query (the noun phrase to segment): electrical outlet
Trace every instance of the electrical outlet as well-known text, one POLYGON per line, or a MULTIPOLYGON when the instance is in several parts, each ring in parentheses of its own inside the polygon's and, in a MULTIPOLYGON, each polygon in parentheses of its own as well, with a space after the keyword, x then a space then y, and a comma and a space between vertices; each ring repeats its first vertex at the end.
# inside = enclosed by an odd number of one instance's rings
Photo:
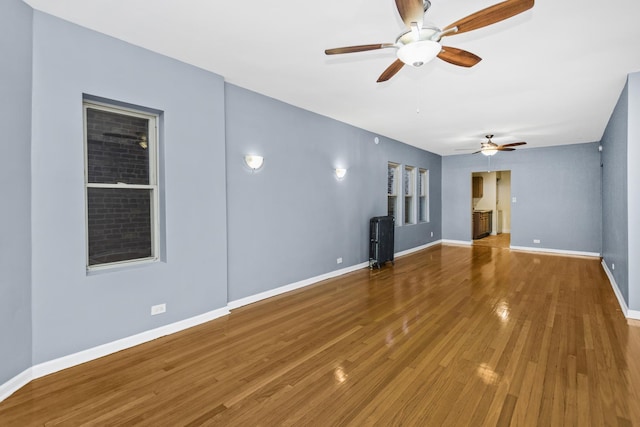
POLYGON ((337 264, 341 264, 343 261, 342 257, 338 257, 340 258, 337 258, 337 264))
POLYGON ((535 239, 534 238, 533 243, 538 244, 540 244, 541 240, 540 242, 540 239, 535 239))
POLYGON ((433 232, 432 233, 431 231, 430 236, 433 237, 433 232))
POLYGON ((517 202, 517 198, 515 197, 512 198, 512 203, 516 203, 517 202))
POLYGON ((612 270, 615 270, 615 264, 612 263, 612 270))
POLYGON ((165 313, 166 311, 166 305, 164 302, 163 304, 155 305, 151 307, 151 315, 155 315, 165 313))

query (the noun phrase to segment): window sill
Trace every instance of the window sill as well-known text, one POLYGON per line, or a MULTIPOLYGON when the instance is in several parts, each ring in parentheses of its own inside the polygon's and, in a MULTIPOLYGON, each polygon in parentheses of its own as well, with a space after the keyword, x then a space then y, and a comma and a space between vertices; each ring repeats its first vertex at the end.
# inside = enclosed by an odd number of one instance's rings
POLYGON ((103 264, 86 268, 86 275, 88 276, 99 275, 113 272, 117 272, 139 268, 143 268, 155 265, 160 262, 160 258, 148 258, 146 259, 134 260, 108 264, 103 264))

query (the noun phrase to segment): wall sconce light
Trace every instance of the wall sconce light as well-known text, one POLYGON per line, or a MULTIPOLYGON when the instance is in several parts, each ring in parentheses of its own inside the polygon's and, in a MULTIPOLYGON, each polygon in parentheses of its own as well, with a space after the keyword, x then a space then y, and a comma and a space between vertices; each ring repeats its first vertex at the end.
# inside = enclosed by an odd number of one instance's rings
POLYGON ((263 156, 255 155, 245 155, 245 163, 254 171, 260 168, 263 164, 264 159, 263 156))
POLYGON ((335 171, 336 176, 338 179, 342 179, 346 174, 347 173, 347 169, 345 168, 336 168, 335 171))

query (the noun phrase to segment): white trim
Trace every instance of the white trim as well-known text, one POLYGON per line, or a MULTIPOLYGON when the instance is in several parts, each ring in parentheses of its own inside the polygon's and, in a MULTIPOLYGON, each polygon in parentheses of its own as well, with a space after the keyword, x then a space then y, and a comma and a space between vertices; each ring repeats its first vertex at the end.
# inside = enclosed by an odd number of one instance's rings
POLYGON ((472 241, 463 241, 457 240, 443 239, 442 238, 441 243, 445 244, 462 245, 466 246, 470 246, 472 245, 472 241))
POLYGON ((32 371, 34 379, 105 356, 168 335, 184 330, 229 314, 229 310, 225 307, 187 319, 163 326, 98 346, 42 363, 33 366, 32 371))
POLYGON ((32 368, 29 368, 24 371, 13 378, 9 380, 3 384, 0 384, 0 403, 4 400, 34 379, 33 375, 32 368))
POLYGON ((52 360, 35 365, 5 383, 0 385, 0 403, 12 394, 31 381, 44 376, 123 350, 127 349, 164 336, 176 333, 224 316, 230 313, 228 306, 212 311, 134 335, 52 360))
POLYGON ((603 269, 608 277, 609 281, 623 313, 626 318, 629 319, 640 320, 640 311, 634 310, 629 309, 617 283, 612 273, 609 269, 604 259, 601 262, 603 269))
MULTIPOLYGON (((150 330, 55 359, 34 365, 15 377, 0 385, 0 403, 22 387, 35 379, 127 349, 164 336, 173 334, 230 314, 230 310, 255 302, 314 284, 318 282, 346 274, 369 266, 369 261, 314 277, 258 294, 230 302, 224 307, 196 316, 150 330)), ((394 256, 403 256, 438 244, 443 241, 437 241, 397 253, 394 256)))
POLYGON ((439 244, 442 243, 442 239, 437 241, 431 242, 424 245, 423 245, 405 250, 394 254, 394 257, 399 257, 403 256, 422 250, 426 249, 439 244))
MULTIPOLYGON (((365 268, 369 267, 369 261, 363 263, 357 264, 340 270, 336 270, 328 273, 283 286, 236 300, 228 302, 227 307, 231 310, 241 307, 288 292, 302 288, 319 282, 365 268)), ((427 244, 396 253, 394 253, 394 257, 399 257, 431 247, 441 243, 441 239, 427 244)))
POLYGON ((593 257, 600 258, 600 253, 578 251, 564 250, 558 249, 540 248, 532 247, 510 246, 511 250, 519 251, 532 252, 536 252, 554 254, 565 255, 580 256, 593 257))
POLYGON ((302 288, 316 283, 325 280, 352 272, 369 266, 369 261, 338 270, 290 284, 286 285, 260 293, 229 302, 226 306, 231 310, 260 301, 269 298, 288 292, 302 288))

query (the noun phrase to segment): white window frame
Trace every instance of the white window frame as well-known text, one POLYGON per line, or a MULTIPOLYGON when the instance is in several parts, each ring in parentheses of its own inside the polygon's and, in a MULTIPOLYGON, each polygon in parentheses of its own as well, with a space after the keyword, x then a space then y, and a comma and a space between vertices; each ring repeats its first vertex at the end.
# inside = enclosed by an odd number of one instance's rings
POLYGON ((402 179, 403 185, 403 196, 404 200, 403 209, 404 207, 403 218, 405 224, 416 224, 416 202, 415 194, 416 180, 415 167, 407 165, 404 165, 402 179))
MULTIPOLYGON (((400 164, 393 162, 388 162, 387 169, 387 207, 389 203, 389 198, 394 197, 395 211, 395 225, 398 226, 402 225, 402 216, 400 198, 400 185, 402 178, 400 171, 400 164), (392 186, 389 189, 389 176, 388 178, 389 169, 394 169, 394 177, 392 186)), ((387 211, 388 214, 388 208, 387 211)))
POLYGON ((85 200, 85 225, 86 265, 87 271, 101 270, 126 265, 141 264, 158 261, 160 252, 160 237, 158 170, 158 131, 159 115, 138 110, 95 101, 84 100, 83 105, 83 125, 85 200), (136 189, 149 189, 151 194, 150 209, 151 233, 151 257, 146 257, 99 264, 89 265, 89 205, 88 192, 89 188, 136 189), (90 183, 88 180, 89 172, 87 118, 87 109, 93 109, 140 118, 148 120, 147 149, 149 153, 149 185, 118 183, 90 183))
POLYGON ((421 223, 426 223, 430 222, 429 201, 429 170, 420 168, 419 171, 419 176, 418 176, 420 191, 419 198, 418 221, 421 223), (424 215, 422 216, 420 215, 421 211, 424 215))

